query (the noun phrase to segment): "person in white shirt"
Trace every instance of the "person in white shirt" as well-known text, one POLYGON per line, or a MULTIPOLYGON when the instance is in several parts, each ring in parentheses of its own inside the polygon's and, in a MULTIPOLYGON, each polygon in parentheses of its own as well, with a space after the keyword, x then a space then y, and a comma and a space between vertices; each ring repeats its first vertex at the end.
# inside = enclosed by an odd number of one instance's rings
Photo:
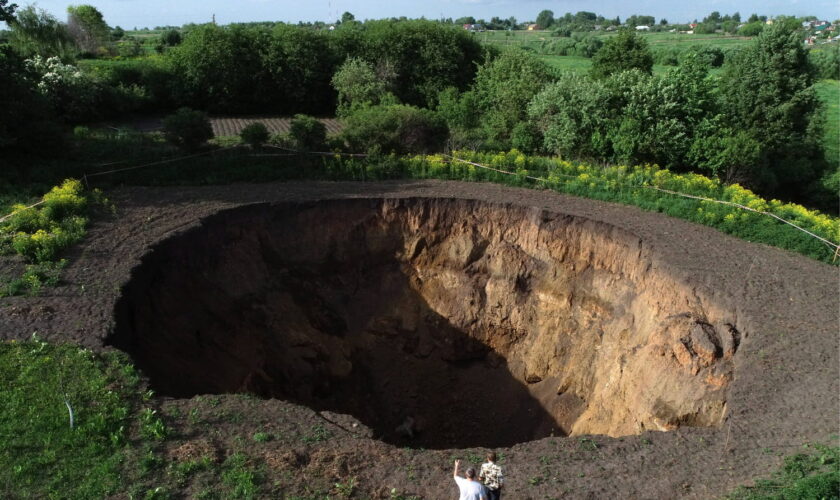
POLYGON ((476 479, 476 472, 473 467, 469 467, 465 472, 465 477, 460 477, 459 472, 461 461, 455 459, 453 476, 455 481, 459 488, 460 495, 459 500, 488 500, 487 494, 484 486, 476 479))
POLYGON ((503 473, 501 467, 496 464, 496 456, 495 452, 490 452, 487 456, 488 461, 481 466, 479 478, 484 484, 488 491, 487 493, 489 500, 500 500, 501 496, 501 490, 504 483, 503 473))

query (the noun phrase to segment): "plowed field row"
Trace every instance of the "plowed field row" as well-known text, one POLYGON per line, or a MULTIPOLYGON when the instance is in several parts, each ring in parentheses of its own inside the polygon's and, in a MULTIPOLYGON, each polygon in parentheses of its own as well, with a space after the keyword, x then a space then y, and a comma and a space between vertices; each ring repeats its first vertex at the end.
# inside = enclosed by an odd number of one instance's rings
MULTIPOLYGON (((234 136, 239 134, 243 128, 252 123, 259 122, 263 123, 272 134, 277 133, 288 133, 289 131, 292 118, 286 117, 250 117, 246 118, 227 117, 223 118, 211 118, 211 122, 215 136, 234 136)), ((326 126, 328 134, 336 134, 341 132, 342 127, 337 119, 332 118, 318 119, 326 126)))

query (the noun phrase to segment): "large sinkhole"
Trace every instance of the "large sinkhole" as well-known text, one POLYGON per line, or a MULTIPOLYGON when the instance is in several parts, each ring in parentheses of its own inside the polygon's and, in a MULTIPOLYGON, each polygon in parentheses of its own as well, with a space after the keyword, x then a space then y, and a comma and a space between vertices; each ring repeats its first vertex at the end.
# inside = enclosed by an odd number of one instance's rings
POLYGON ((546 436, 595 433, 618 436, 682 426, 716 426, 722 418, 740 335, 730 314, 654 265, 643 242, 628 232, 606 224, 532 208, 473 200, 421 199, 362 199, 251 205, 227 210, 203 220, 200 225, 156 244, 133 273, 116 308, 116 326, 109 343, 130 353, 158 393, 178 398, 211 393, 249 393, 355 416, 385 442, 431 448, 502 447, 546 436))

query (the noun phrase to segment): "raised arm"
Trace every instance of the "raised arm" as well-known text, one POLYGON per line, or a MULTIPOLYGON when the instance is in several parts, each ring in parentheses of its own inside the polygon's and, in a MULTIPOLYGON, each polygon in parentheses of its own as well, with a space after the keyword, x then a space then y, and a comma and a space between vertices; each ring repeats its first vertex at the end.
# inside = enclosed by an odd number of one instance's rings
POLYGON ((453 477, 458 477, 459 473, 459 470, 461 462, 460 460, 455 460, 454 465, 453 477))

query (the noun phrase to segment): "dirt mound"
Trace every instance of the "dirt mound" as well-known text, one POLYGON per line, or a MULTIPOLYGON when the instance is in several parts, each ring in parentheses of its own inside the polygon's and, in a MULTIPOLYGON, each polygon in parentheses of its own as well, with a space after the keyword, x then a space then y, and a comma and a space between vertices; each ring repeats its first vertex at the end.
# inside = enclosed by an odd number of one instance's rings
POLYGON ((159 189, 132 188, 110 193, 122 213, 112 221, 99 221, 71 259, 64 284, 41 297, 3 299, 0 329, 4 338, 40 337, 103 349, 107 341, 132 353, 164 397, 157 400, 172 432, 172 456, 205 447, 223 457, 258 430, 274 436, 269 442, 251 443, 251 455, 268 465, 266 485, 279 485, 275 496, 328 492, 337 482, 357 481, 356 495, 387 498, 391 489, 425 498, 451 498, 451 460, 454 455, 475 462, 489 445, 504 456, 509 498, 583 497, 710 498, 767 473, 806 442, 824 441, 836 433, 839 381, 837 269, 776 249, 740 241, 707 228, 626 207, 540 192, 480 184, 433 182, 386 183, 302 183, 159 189), (238 391, 280 398, 264 400, 227 395, 185 398, 200 393, 238 391), (409 441, 395 430, 410 417, 417 436, 409 441), (462 435, 452 429, 478 427, 462 435))

